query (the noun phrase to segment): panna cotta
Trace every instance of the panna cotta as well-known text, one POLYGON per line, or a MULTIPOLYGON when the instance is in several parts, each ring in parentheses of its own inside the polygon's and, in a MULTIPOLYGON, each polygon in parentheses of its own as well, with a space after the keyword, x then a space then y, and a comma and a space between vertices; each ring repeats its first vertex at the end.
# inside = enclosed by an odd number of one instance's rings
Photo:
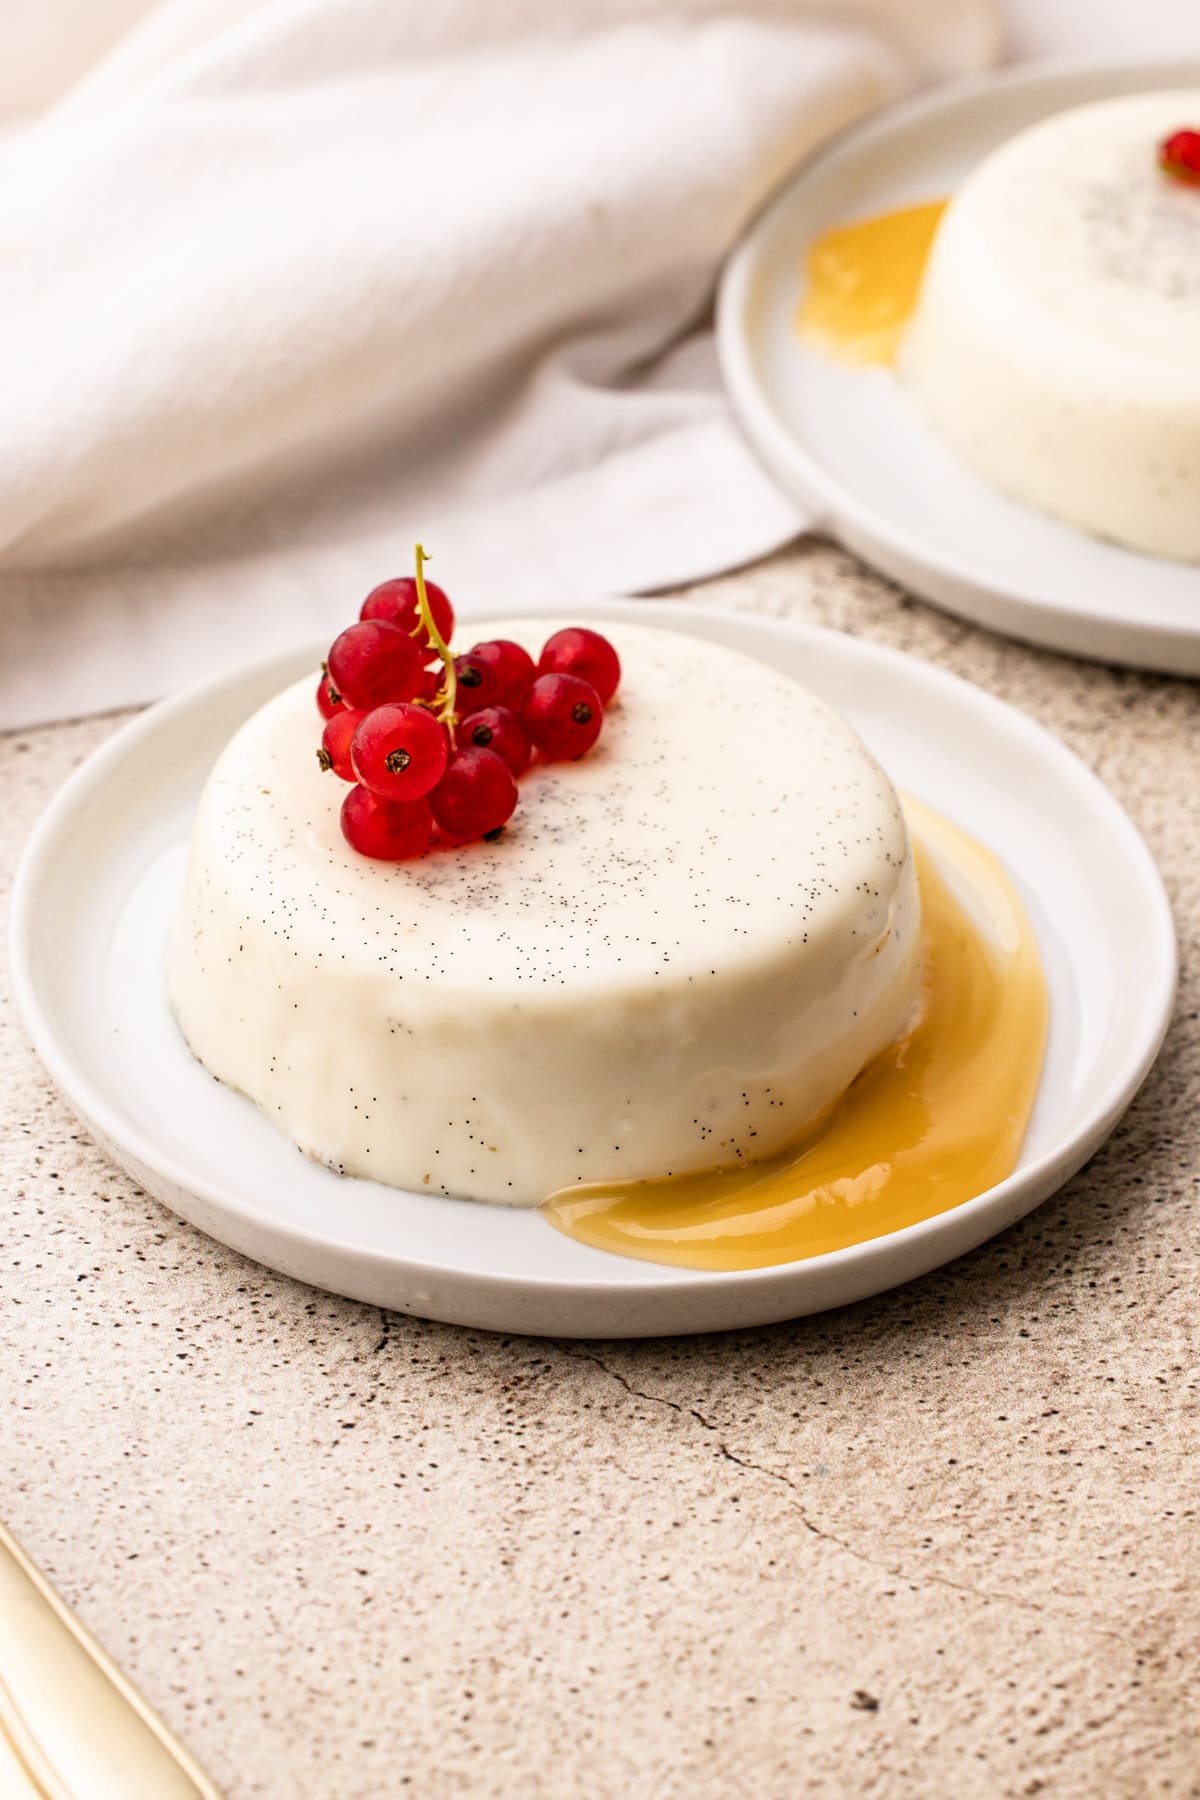
POLYGON ((1007 494, 1092 533, 1151 554, 1200 561, 1200 186, 1173 178, 1158 165, 1158 146, 1175 128, 1200 122, 1200 89, 1136 95, 1090 104, 1053 117, 1011 139, 984 160, 951 201, 934 239, 915 312, 901 348, 899 370, 935 432, 975 471, 1007 494))
MULTIPOLYGON (((536 763, 521 777, 521 803, 501 836, 390 864, 356 855, 338 829, 344 785, 313 756, 319 725, 308 678, 278 695, 244 725, 221 754, 198 807, 184 897, 168 949, 168 996, 190 1048, 211 1074, 250 1097, 305 1153, 337 1170, 412 1189, 528 1207, 575 1183, 662 1177, 757 1160, 776 1153, 829 1108, 909 1023, 921 986, 920 902, 906 822, 890 781, 843 718, 801 686, 757 661, 683 633, 624 624, 607 630, 625 671, 598 746, 582 761, 536 763)), ((557 621, 515 619, 488 628, 536 652, 557 621)))

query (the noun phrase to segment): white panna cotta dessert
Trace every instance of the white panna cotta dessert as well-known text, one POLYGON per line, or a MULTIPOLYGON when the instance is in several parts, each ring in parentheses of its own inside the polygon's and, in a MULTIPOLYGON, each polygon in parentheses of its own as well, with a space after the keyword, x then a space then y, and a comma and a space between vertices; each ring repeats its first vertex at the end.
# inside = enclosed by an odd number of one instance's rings
POLYGON ((899 368, 934 430, 971 468, 1007 494, 1085 530, 1142 551, 1180 560, 1200 560, 1200 187, 1172 178, 1157 165, 1158 144, 1176 128, 1200 122, 1200 89, 1116 98, 1060 114, 1018 135, 985 159, 952 200, 937 232, 899 368))
MULTIPOLYGON (((845 720, 795 682, 751 659, 677 632, 625 624, 605 630, 623 661, 623 683, 597 747, 580 762, 535 763, 521 779, 521 804, 501 837, 390 865, 361 858, 342 840, 338 813, 346 787, 314 758, 319 723, 308 678, 265 705, 231 740, 208 781, 197 813, 186 890, 169 949, 169 996, 189 1046, 211 1074, 250 1097, 305 1153, 337 1170, 406 1188, 530 1207, 572 1182, 661 1176, 761 1158, 783 1147, 823 1112, 910 1020, 920 986, 920 904, 906 827, 894 788, 845 720)), ((536 652, 557 621, 516 619, 492 628, 536 652)))

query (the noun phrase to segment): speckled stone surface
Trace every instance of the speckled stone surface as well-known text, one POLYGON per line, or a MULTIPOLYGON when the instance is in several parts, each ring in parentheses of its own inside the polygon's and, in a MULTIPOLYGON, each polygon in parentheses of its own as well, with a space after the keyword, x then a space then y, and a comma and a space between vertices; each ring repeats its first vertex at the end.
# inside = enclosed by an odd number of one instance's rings
MULTIPOLYGON (((1112 1142, 1067 1189, 1003 1238, 905 1291, 808 1322, 718 1338, 582 1346, 497 1338, 397 1318, 305 1290, 209 1243, 132 1187, 83 1136, 41 1072, 6 1001, 2 1025, 3 1517, 235 1800, 376 1800, 380 1796, 914 1796, 1199 1796, 1200 1182, 1200 688, 1071 662, 989 637, 905 599, 831 549, 811 545, 702 590, 705 598, 820 621, 930 658, 1022 706, 1065 738, 1108 781, 1144 831, 1164 870, 1180 926, 1184 986, 1162 1061, 1112 1142)), ((105 718, 1 740, 5 873, 46 796, 116 722, 105 718)))

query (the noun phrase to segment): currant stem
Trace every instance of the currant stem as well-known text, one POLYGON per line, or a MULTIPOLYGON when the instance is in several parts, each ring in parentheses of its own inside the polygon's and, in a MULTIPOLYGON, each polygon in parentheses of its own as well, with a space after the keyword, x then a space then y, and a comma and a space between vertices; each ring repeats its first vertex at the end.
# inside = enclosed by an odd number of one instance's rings
POLYGON ((436 712, 439 721, 447 725, 453 721, 457 697, 457 676, 453 657, 439 630, 429 603, 423 573, 424 564, 430 559, 419 542, 415 547, 416 582, 419 612, 422 624, 444 667, 444 693, 436 712))

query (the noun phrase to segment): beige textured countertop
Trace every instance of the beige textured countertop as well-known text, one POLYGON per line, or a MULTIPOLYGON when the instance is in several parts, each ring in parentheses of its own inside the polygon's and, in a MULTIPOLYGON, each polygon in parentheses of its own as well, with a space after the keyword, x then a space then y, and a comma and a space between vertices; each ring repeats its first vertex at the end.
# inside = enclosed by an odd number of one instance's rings
MULTIPOLYGON (((904 599, 830 549, 811 546, 703 590, 714 599, 816 620, 929 657, 1020 705, 1065 738, 1112 787, 1148 837, 1172 893, 1182 941, 1182 1000, 1161 1062, 1113 1141, 1066 1190, 1001 1239, 905 1291, 812 1321, 718 1338, 582 1346, 487 1336, 395 1317, 303 1289, 211 1244, 137 1191, 85 1138, 47 1083, 6 1003, 2 1016, 4 1440, 0 1513, 235 1800, 368 1800, 394 1795, 699 1796, 1200 1796, 1200 1405, 1200 1181, 1200 687, 1081 665, 994 639, 904 599)), ((1 739, 5 873, 46 796, 114 726, 108 718, 1 739)))

